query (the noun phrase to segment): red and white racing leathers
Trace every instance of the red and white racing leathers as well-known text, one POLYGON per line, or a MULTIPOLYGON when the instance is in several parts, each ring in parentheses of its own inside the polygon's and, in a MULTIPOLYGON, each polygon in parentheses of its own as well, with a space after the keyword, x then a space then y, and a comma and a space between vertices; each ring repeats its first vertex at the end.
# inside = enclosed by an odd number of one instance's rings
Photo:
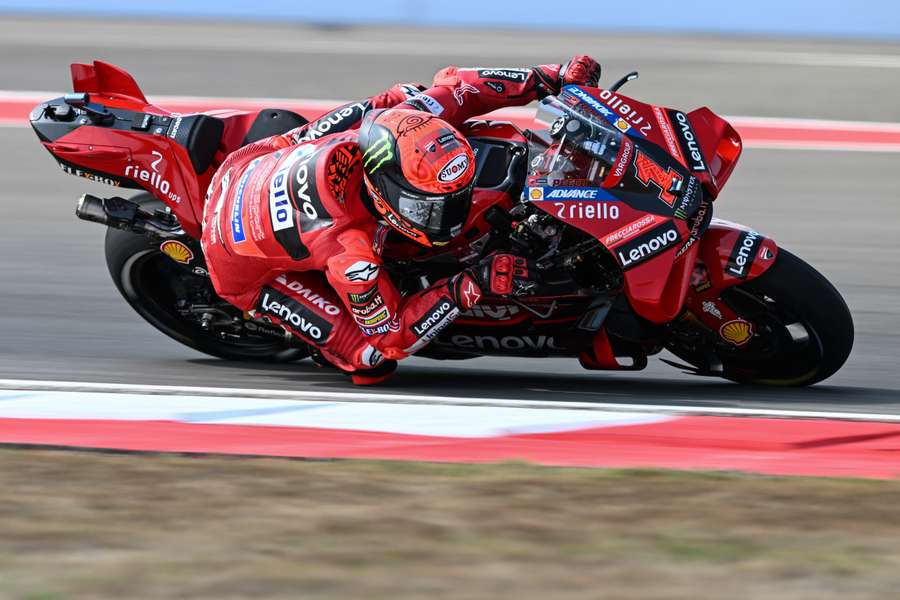
POLYGON ((203 223, 202 244, 212 280, 218 295, 236 306, 280 324, 296 336, 320 348, 325 357, 345 371, 372 369, 385 359, 402 359, 423 347, 463 311, 479 301, 482 293, 474 279, 465 273, 435 283, 418 293, 402 297, 383 267, 379 256, 387 229, 363 206, 364 187, 355 131, 366 111, 402 105, 432 113, 453 125, 501 107, 524 104, 558 90, 560 64, 530 68, 445 68, 436 75, 432 86, 398 85, 379 95, 338 108, 307 125, 244 147, 230 155, 218 170, 208 191, 203 223))

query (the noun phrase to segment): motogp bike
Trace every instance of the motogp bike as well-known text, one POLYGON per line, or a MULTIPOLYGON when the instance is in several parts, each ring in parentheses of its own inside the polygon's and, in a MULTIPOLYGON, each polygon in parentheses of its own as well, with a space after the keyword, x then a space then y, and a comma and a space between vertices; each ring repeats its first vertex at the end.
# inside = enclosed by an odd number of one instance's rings
MULTIPOLYGON (((476 152, 476 185, 471 213, 457 242, 426 255, 398 238, 385 245, 384 262, 402 291, 411 292, 499 250, 530 258, 545 279, 562 278, 577 282, 577 291, 560 296, 487 299, 441 330, 417 355, 438 359, 469 359, 487 355, 577 358, 586 369, 641 370, 651 356, 667 350, 679 360, 661 359, 695 374, 754 384, 810 385, 833 375, 849 357, 854 335, 852 316, 838 291, 815 269, 755 229, 712 217, 713 205, 737 164, 743 146, 736 130, 706 107, 688 112, 639 102, 618 92, 634 72, 606 89, 570 86, 540 102, 534 126, 526 131, 506 122, 471 120, 461 128, 476 152)), ((306 124, 306 118, 286 110, 220 110, 181 115, 149 103, 132 77, 119 67, 98 61, 72 65, 74 92, 36 106, 30 121, 39 138, 65 172, 116 187, 143 190, 130 198, 83 195, 77 203, 76 216, 106 225, 106 259, 113 281, 127 302, 154 327, 183 344, 222 359, 288 361, 309 357, 310 349, 281 328, 241 312, 219 298, 212 287, 199 243, 205 193, 214 172, 229 153, 257 140, 306 124)))

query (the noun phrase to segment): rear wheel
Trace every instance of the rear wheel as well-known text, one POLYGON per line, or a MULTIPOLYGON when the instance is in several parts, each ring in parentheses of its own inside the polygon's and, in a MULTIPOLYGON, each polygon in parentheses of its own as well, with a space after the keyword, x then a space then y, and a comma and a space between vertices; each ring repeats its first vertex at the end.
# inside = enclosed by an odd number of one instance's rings
MULTIPOLYGON (((204 353, 228 360, 246 360, 284 362, 305 358, 310 353, 304 348, 288 347, 282 340, 256 335, 239 334, 225 335, 222 328, 204 328, 199 318, 187 309, 193 302, 215 307, 216 320, 241 320, 241 312, 218 298, 208 277, 196 274, 171 259, 159 250, 160 242, 140 234, 111 228, 107 230, 105 249, 107 265, 114 284, 131 307, 149 323, 166 335, 187 346, 204 353)), ((159 202, 151 196, 142 194, 132 199, 148 208, 159 202)))
POLYGON ((690 346, 680 342, 669 344, 670 351, 702 370, 709 368, 711 356, 720 365, 722 377, 741 383, 794 386, 812 385, 829 377, 841 368, 849 356, 854 341, 854 328, 849 309, 840 294, 828 280, 800 258, 780 248, 775 264, 758 278, 724 291, 720 299, 743 319, 754 324, 753 341, 740 348, 713 336, 706 336, 707 344, 690 346))

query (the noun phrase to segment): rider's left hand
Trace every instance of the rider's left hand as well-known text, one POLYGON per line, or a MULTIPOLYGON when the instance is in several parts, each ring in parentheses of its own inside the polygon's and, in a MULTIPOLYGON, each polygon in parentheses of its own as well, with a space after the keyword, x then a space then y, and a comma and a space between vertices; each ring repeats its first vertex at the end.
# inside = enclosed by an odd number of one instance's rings
POLYGON ((597 87, 601 73, 601 66, 596 60, 589 56, 585 55, 577 55, 561 67, 560 74, 560 80, 562 85, 568 85, 572 84, 593 87, 597 87))

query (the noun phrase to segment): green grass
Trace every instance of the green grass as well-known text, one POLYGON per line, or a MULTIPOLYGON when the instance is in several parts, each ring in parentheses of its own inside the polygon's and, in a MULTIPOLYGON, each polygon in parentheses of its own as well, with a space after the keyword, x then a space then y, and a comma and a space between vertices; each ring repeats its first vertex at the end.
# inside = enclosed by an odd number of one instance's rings
POLYGON ((0 449, 0 598, 40 600, 79 598, 518 598, 781 598, 892 598, 900 587, 900 482, 748 476, 738 474, 548 468, 519 463, 477 466, 396 462, 247 459, 0 449))

